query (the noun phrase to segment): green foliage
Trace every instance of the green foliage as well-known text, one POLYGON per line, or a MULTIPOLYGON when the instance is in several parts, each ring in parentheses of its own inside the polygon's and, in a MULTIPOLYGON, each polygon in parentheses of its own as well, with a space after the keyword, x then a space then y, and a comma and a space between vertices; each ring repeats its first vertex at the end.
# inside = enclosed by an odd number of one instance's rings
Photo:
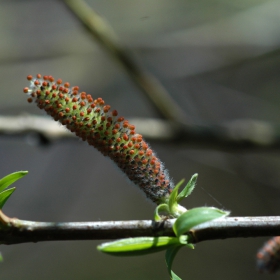
MULTIPOLYGON (((27 171, 19 171, 10 174, 0 179, 0 209, 2 209, 4 205, 9 198, 15 190, 15 187, 7 189, 5 188, 7 188, 16 181, 24 176, 29 172, 27 171)), ((2 254, 0 252, 0 262, 4 261, 3 260, 2 254)))
POLYGON ((2 209, 4 205, 9 198, 15 190, 15 186, 14 188, 11 188, 4 191, 0 193, 0 209, 2 209))
POLYGON ((99 251, 116 256, 134 256, 153 253, 165 250, 174 246, 175 245, 181 244, 185 245, 187 241, 187 235, 185 238, 173 237, 161 236, 163 237, 144 237, 128 238, 115 241, 101 244, 101 245, 97 247, 99 251))
POLYGON ((176 236, 177 237, 143 237, 129 238, 106 243, 98 246, 98 250, 102 252, 116 256, 132 256, 154 253, 159 251, 166 250, 165 259, 170 277, 174 280, 180 280, 181 278, 176 275, 172 270, 172 264, 176 255, 180 248, 185 247, 183 246, 194 249, 194 245, 191 243, 191 239, 188 233, 192 228, 198 225, 211 220, 227 216, 230 213, 213 207, 204 207, 196 208, 186 211, 188 210, 178 204, 182 199, 190 195, 196 184, 198 174, 194 174, 188 183, 178 195, 178 190, 185 180, 182 180, 176 185, 169 198, 164 203, 157 206, 154 213, 154 220, 159 221, 162 219, 160 213, 167 214, 168 217, 173 217, 177 218, 173 226, 173 230, 176 236))
POLYGON ((198 225, 211 220, 227 216, 229 213, 213 207, 201 207, 199 208, 195 208, 188 211, 184 213, 180 216, 178 217, 173 226, 173 229, 176 235, 179 236, 187 232, 192 228, 198 225))
POLYGON ((29 172, 27 171, 19 171, 10 174, 4 177, 0 180, 0 208, 1 210, 8 199, 12 194, 15 190, 15 188, 12 188, 5 190, 7 188, 16 181, 24 176, 29 172))
POLYGON ((156 221, 160 221, 162 219, 159 213, 161 212, 163 213, 167 213, 171 212, 169 210, 169 205, 167 204, 161 204, 157 206, 154 213, 154 220, 156 221))
MULTIPOLYGON (((211 220, 227 216, 230 213, 213 207, 201 207, 199 208, 195 208, 188 211, 179 216, 176 220, 173 226, 173 229, 176 235, 180 237, 183 234, 188 232, 192 228, 198 225, 211 220)), ((178 243, 177 246, 174 246, 168 249, 165 256, 169 274, 173 280, 177 280, 181 279, 171 269, 173 261, 177 253, 182 246, 178 246, 178 243)), ((190 248, 194 248, 193 244, 187 243, 186 245, 190 248)))
MULTIPOLYGON (((193 175, 188 183, 185 187, 179 194, 176 199, 177 203, 179 203, 182 199, 187 197, 191 194, 195 187, 198 175, 197 173, 193 175)), ((184 181, 184 179, 183 179, 176 185, 181 185, 184 181)))
POLYGON ((168 216, 176 218, 180 216, 182 214, 188 210, 178 204, 182 199, 188 197, 191 193, 195 187, 198 175, 199 174, 194 174, 190 180, 180 193, 178 194, 179 189, 184 182, 183 178, 175 187, 170 195, 169 199, 163 204, 159 204, 156 208, 154 213, 154 217, 155 221, 159 221, 161 220, 160 213, 164 213, 168 216))
POLYGON ((167 250, 165 256, 166 263, 170 277, 174 280, 181 280, 181 278, 176 275, 171 269, 173 261, 177 253, 182 246, 181 246, 177 245, 179 246, 174 246, 168 249, 167 250))

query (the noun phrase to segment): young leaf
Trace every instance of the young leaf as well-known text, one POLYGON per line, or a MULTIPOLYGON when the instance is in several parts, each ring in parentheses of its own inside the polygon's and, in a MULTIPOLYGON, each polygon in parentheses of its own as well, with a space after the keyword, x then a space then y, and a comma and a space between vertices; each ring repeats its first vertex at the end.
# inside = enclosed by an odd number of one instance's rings
POLYGON ((98 250, 104 253, 110 254, 116 256, 133 256, 146 254, 153 253, 160 251, 165 250, 170 247, 176 245, 181 245, 180 238, 176 237, 170 237, 165 236, 161 237, 144 237, 128 238, 102 244, 97 247, 98 250))
POLYGON ((177 205, 177 201, 178 191, 181 185, 183 184, 184 180, 183 178, 178 184, 177 182, 177 184, 171 193, 169 198, 168 205, 169 203, 169 208, 172 212, 172 210, 175 204, 176 205, 177 205))
POLYGON ((187 185, 186 186, 179 194, 177 197, 177 201, 178 203, 184 198, 190 195, 193 190, 195 187, 198 175, 199 174, 194 174, 191 178, 187 185))
POLYGON ((161 219, 160 214, 159 216, 159 212, 164 212, 169 213, 169 208, 167 204, 161 204, 157 206, 154 213, 154 220, 156 221, 160 221, 161 219))
POLYGON ((19 171, 10 174, 4 177, 0 180, 0 192, 7 188, 9 186, 16 181, 24 176, 29 172, 27 171, 19 171))
POLYGON ((8 189, 0 193, 0 208, 1 210, 8 199, 15 190, 15 188, 11 188, 9 189, 8 189))
POLYGON ((168 270, 170 276, 172 280, 181 280, 181 278, 176 275, 172 270, 172 264, 175 257, 177 253, 182 246, 178 245, 175 245, 168 249, 167 250, 165 256, 166 263, 168 270))
POLYGON ((199 208, 195 208, 188 211, 182 214, 175 222, 173 226, 173 229, 176 235, 179 236, 189 231, 189 230, 195 226, 200 224, 214 219, 224 217, 226 216, 230 213, 213 207, 201 207, 199 208))

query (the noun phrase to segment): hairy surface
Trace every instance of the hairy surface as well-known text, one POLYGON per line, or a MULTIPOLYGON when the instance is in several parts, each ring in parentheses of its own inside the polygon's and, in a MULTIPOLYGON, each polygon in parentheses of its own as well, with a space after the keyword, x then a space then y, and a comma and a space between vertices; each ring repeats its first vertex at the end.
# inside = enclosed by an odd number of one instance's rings
POLYGON ((117 110, 111 110, 110 106, 106 105, 102 98, 93 99, 90 95, 84 92, 80 92, 77 86, 71 88, 69 83, 62 83, 62 80, 55 81, 52 76, 41 76, 39 73, 34 79, 30 74, 27 78, 30 82, 30 86, 23 89, 23 91, 28 94, 28 102, 35 101, 40 109, 43 109, 57 121, 63 124, 72 132, 99 150, 103 155, 111 158, 129 178, 132 181, 144 191, 147 197, 157 204, 165 201, 174 188, 174 184, 170 181, 168 172, 164 167, 163 163, 159 160, 153 151, 143 139, 142 135, 135 133, 135 127, 122 117, 119 118, 117 110))

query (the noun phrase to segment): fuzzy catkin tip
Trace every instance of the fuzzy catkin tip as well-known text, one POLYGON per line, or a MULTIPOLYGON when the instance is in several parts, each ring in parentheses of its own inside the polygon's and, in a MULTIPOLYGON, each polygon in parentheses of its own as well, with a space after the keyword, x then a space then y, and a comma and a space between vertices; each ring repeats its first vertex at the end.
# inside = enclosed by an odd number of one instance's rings
POLYGON ((142 135, 135 133, 135 127, 122 117, 118 117, 118 112, 115 110, 111 110, 110 106, 106 105, 102 98, 93 99, 91 95, 79 91, 79 87, 75 86, 70 88, 70 83, 63 83, 59 78, 56 82, 52 76, 41 76, 39 73, 35 78, 30 75, 26 77, 30 82, 30 86, 23 89, 24 93, 28 94, 28 102, 35 101, 40 109, 43 109, 57 121, 64 125, 72 132, 99 150, 103 155, 111 158, 128 177, 132 181, 144 191, 147 197, 157 204, 164 202, 168 198, 174 187, 173 182, 169 179, 169 175, 163 164, 157 157, 153 151, 143 139, 142 135))

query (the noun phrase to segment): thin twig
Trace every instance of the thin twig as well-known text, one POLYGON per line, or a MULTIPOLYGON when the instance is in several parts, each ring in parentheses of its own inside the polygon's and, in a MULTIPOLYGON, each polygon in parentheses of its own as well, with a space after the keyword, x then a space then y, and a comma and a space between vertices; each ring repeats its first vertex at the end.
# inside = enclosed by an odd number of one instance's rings
MULTIPOLYGON (((9 218, 0 211, 0 220, 1 224, 0 231, 0 243, 9 245, 14 244, 30 242, 71 240, 90 240, 115 239, 131 237, 150 236, 175 236, 172 229, 175 219, 159 222, 155 222, 150 220, 130 221, 115 221, 93 222, 69 222, 65 223, 53 222, 43 222, 25 221, 13 218, 9 218)), ((194 243, 209 240, 232 238, 270 236, 280 235, 280 216, 272 216, 270 217, 234 217, 218 219, 213 221, 202 224, 192 229, 190 233, 194 243)))
MULTIPOLYGON (((178 127, 167 121, 149 118, 132 118, 128 120, 135 125, 138 133, 142 134, 145 139, 150 140, 175 142, 183 146, 202 148, 212 148, 220 150, 233 151, 239 150, 254 151, 271 151, 280 149, 280 126, 275 125, 265 122, 250 120, 239 120, 217 125, 191 125, 193 126, 182 125, 178 127)), ((58 139, 73 138, 75 135, 71 133, 61 125, 55 122, 51 118, 31 115, 21 115, 16 117, 4 116, 0 116, 0 135, 21 136, 30 134, 37 134, 46 142, 51 142, 58 139)))
POLYGON ((162 85, 152 74, 145 71, 138 65, 121 45, 115 33, 109 24, 89 6, 82 0, 64 0, 65 3, 78 20, 83 24, 90 33, 113 58, 117 60, 137 86, 138 86, 153 103, 161 115, 169 120, 180 123, 187 123, 186 115, 177 103, 172 98, 162 85))

